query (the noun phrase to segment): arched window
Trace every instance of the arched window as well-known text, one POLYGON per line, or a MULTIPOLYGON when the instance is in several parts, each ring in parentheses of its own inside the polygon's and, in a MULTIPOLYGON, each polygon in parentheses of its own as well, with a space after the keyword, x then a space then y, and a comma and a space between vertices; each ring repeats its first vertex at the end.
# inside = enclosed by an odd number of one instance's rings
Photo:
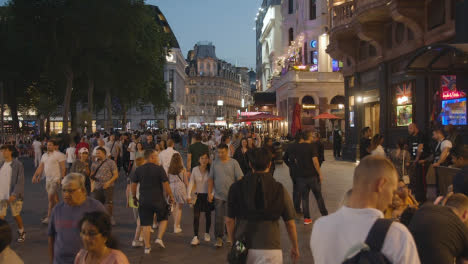
POLYGON ((310 12, 310 20, 315 20, 317 16, 316 13, 317 6, 316 5, 316 0, 309 0, 310 10, 309 8, 310 12))
POLYGON ((289 0, 288 5, 288 14, 293 14, 294 10, 294 0, 289 0))
POLYGON ((288 32, 289 40, 289 45, 291 45, 294 40, 294 29, 292 28, 290 28, 288 32))
POLYGON ((303 97, 302 102, 303 106, 304 104, 307 105, 314 105, 315 103, 315 101, 313 97, 311 96, 306 95, 306 96, 303 97))

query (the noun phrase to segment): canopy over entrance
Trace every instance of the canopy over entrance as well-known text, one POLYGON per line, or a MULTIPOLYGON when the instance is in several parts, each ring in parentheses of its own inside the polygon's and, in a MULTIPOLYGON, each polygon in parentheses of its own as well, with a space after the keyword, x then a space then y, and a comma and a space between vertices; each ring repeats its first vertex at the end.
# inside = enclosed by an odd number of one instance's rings
POLYGON ((413 55, 406 67, 407 72, 410 74, 422 74, 426 73, 445 74, 468 73, 468 44, 437 44, 422 48, 413 55))

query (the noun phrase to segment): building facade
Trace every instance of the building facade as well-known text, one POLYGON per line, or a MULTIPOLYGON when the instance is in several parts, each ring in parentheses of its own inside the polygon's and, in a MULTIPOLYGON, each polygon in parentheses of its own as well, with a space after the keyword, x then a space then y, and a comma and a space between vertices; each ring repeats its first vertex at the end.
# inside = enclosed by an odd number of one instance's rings
POLYGON ((468 47, 466 46, 468 30, 467 11, 467 1, 443 0, 414 0, 410 1, 394 0, 341 1, 330 1, 330 43, 327 50, 332 57, 344 62, 343 73, 345 77, 345 93, 346 141, 344 154, 347 159, 357 160, 359 133, 363 127, 370 127, 374 132, 385 135, 385 146, 389 148, 394 146, 399 137, 408 137, 407 127, 411 123, 415 123, 430 138, 432 127, 440 125, 454 124, 464 136, 466 142, 467 134, 466 117, 467 57, 468 47))
POLYGON ((268 86, 269 82, 273 76, 273 72, 275 57, 281 53, 282 47, 282 35, 281 24, 282 20, 281 11, 281 0, 264 0, 257 14, 256 21, 256 48, 257 46, 256 70, 258 83, 257 84, 257 92, 265 91, 269 88, 268 86))
MULTIPOLYGON (((323 137, 328 137, 333 127, 331 122, 315 120, 314 117, 325 112, 330 112, 344 119, 344 82, 341 72, 341 63, 332 59, 326 52, 329 40, 328 29, 328 5, 326 0, 286 0, 281 2, 282 32, 282 51, 275 58, 270 91, 276 93, 276 104, 277 114, 285 118, 286 122, 282 124, 281 131, 283 135, 289 133, 292 122, 295 105, 299 104, 302 108, 301 119, 303 129, 319 130, 323 137)), ((345 125, 338 121, 335 125, 345 125)))
POLYGON ((248 102, 251 101, 250 90, 250 83, 248 75, 248 68, 237 67, 227 62, 217 58, 214 45, 210 42, 198 42, 188 54, 187 58, 188 66, 186 70, 188 77, 186 87, 186 104, 187 126, 214 125, 220 125, 222 126, 234 123, 237 119, 237 114, 248 107, 248 102))

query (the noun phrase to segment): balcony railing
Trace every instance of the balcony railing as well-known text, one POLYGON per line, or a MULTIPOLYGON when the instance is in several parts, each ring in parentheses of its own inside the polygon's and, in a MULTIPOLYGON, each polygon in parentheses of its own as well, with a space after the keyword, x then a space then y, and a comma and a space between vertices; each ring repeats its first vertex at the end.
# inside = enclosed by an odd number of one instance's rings
POLYGON ((351 20, 355 11, 355 7, 356 5, 355 1, 349 1, 332 7, 332 28, 335 27, 350 23, 351 20))

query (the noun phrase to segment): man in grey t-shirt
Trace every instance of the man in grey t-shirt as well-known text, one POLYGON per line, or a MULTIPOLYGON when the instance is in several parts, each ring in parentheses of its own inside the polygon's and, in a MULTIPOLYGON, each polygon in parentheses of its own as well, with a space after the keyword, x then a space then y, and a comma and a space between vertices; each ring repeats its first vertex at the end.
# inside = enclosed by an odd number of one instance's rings
POLYGON ((243 173, 237 161, 229 157, 229 147, 225 144, 220 144, 218 147, 218 155, 219 159, 215 160, 210 169, 208 180, 208 198, 209 202, 213 202, 213 187, 214 189, 215 211, 215 225, 216 247, 220 247, 223 245, 224 225, 227 219, 227 204, 229 189, 234 182, 239 180, 243 177, 243 173))

